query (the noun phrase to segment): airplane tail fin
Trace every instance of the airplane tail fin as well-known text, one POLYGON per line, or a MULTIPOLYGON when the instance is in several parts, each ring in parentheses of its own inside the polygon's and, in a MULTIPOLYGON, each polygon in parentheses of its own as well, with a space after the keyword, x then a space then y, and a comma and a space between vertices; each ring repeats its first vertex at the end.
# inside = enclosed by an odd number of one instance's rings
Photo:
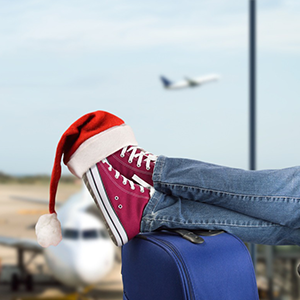
POLYGON ((172 82, 165 77, 163 76, 160 77, 160 78, 165 88, 169 87, 172 83, 172 82))

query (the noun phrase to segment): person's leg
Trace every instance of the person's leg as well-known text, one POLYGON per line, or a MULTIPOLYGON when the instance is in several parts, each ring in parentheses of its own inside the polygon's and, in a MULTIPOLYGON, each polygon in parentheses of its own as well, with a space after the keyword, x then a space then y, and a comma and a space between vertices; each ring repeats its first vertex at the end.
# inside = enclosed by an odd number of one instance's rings
POLYGON ((156 191, 146 206, 144 210, 140 228, 140 232, 149 232, 160 229, 167 228, 178 228, 192 230, 206 229, 215 230, 223 230, 233 234, 241 238, 244 242, 248 242, 257 244, 280 245, 300 245, 300 229, 293 229, 273 223, 254 218, 220 207, 196 201, 190 201, 186 199, 169 195, 156 191))
POLYGON ((161 156, 156 161, 153 177, 154 186, 157 191, 177 197, 221 207, 254 218, 296 229, 300 227, 300 167, 296 167, 277 170, 251 171, 220 166, 193 160, 186 159, 168 158, 161 156))

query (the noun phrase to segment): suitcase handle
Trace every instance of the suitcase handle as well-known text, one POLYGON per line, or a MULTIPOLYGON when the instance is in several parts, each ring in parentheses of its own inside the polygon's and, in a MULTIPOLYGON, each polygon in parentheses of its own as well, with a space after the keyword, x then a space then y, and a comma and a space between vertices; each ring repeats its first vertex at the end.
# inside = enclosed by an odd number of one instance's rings
POLYGON ((204 243, 204 239, 194 233, 194 232, 182 229, 172 229, 171 232, 174 232, 180 235, 185 239, 191 242, 196 244, 200 244, 204 243))
POLYGON ((174 232, 178 234, 184 238, 185 239, 191 242, 196 244, 200 244, 204 243, 204 239, 200 236, 215 236, 225 232, 226 231, 220 230, 200 230, 190 231, 183 229, 163 229, 170 232, 174 232))
POLYGON ((196 234, 202 236, 215 236, 226 232, 223 230, 195 230, 197 231, 192 231, 196 234))

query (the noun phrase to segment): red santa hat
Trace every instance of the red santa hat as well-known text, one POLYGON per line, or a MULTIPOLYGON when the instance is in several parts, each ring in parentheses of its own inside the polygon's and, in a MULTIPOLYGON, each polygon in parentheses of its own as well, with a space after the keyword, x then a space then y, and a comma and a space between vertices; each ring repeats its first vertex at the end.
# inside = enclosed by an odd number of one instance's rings
POLYGON ((129 126, 125 124, 123 120, 114 115, 104 111, 96 111, 83 116, 76 121, 65 131, 60 140, 57 147, 50 183, 50 193, 49 210, 50 214, 41 216, 36 226, 36 232, 40 245, 44 247, 51 245, 57 245, 62 238, 60 225, 55 210, 55 199, 59 180, 61 176, 61 162, 62 156, 64 163, 73 174, 80 179, 86 171, 95 164, 106 157, 126 146, 131 145, 138 146, 132 130, 129 126))

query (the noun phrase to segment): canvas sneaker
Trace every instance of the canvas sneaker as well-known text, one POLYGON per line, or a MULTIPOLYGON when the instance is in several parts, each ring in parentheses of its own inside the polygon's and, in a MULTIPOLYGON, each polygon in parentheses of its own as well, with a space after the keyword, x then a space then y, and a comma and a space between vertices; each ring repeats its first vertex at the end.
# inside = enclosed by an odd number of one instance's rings
MULTIPOLYGON (((120 150, 107 157, 108 162, 117 170, 123 175, 128 178, 133 179, 135 182, 136 180, 136 176, 146 182, 148 185, 153 186, 152 176, 156 160, 157 160, 157 156, 150 153, 140 148, 133 146, 127 146, 120 150)), ((139 180, 138 183, 142 183, 139 180)))
POLYGON ((140 225, 143 211, 151 196, 150 194, 150 190, 140 185, 136 184, 122 175, 109 164, 107 160, 102 160, 92 167, 83 175, 83 179, 102 215, 109 233, 113 241, 117 246, 121 246, 125 244, 140 232, 140 225))

